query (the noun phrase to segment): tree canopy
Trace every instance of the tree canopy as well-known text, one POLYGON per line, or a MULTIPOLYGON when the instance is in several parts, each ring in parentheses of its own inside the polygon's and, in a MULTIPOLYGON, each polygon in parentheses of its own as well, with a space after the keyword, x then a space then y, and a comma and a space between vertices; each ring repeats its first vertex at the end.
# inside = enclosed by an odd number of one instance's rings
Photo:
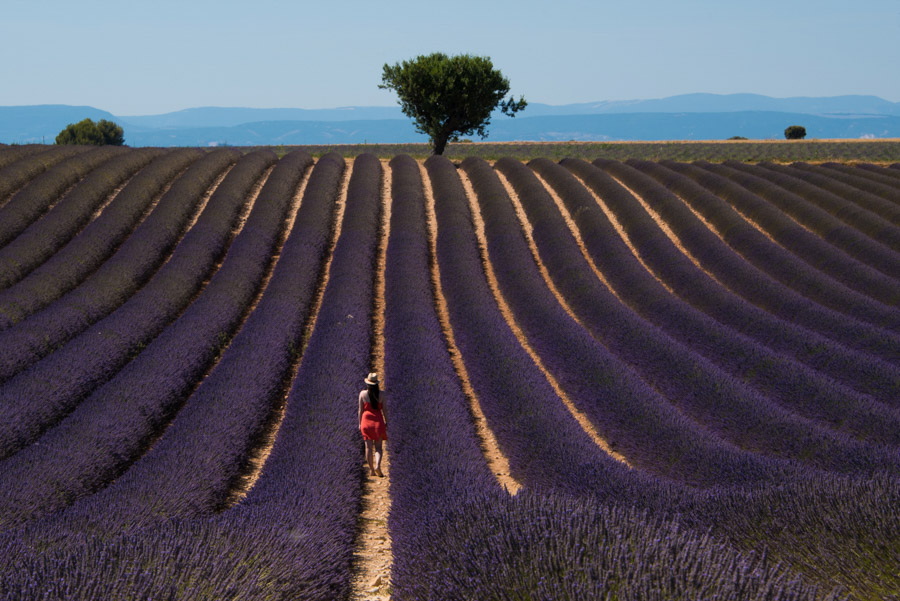
POLYGON ((797 125, 793 125, 786 128, 784 132, 785 138, 790 140, 795 139, 801 139, 805 138, 807 133, 805 127, 797 125))
POLYGON ((124 132, 122 127, 109 120, 101 120, 96 123, 92 119, 87 118, 77 123, 69 124, 57 135, 55 142, 59 145, 71 144, 76 145, 124 145, 124 132))
POLYGON ((442 154, 448 141, 457 141, 460 136, 477 134, 482 138, 486 137, 492 111, 499 107, 503 113, 512 116, 527 106, 524 97, 504 99, 510 88, 508 79, 498 70, 494 69, 490 58, 465 54, 450 57, 443 53, 434 53, 392 65, 384 64, 380 88, 393 90, 397 93, 403 113, 415 120, 416 130, 429 136, 435 154, 442 154))

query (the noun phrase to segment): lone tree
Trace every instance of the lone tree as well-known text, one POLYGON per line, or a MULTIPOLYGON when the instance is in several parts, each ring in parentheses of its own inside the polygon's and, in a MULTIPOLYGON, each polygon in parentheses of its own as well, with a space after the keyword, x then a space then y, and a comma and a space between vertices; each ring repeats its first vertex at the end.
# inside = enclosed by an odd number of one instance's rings
POLYGON ((57 136, 55 142, 59 145, 73 144, 78 145, 124 145, 124 135, 123 128, 111 121, 101 120, 97 123, 88 118, 77 123, 67 125, 57 136))
POLYGON ((499 70, 494 69, 489 58, 464 54, 450 57, 441 52, 416 57, 412 60, 383 67, 382 83, 378 88, 394 90, 398 95, 403 113, 412 118, 418 131, 429 136, 435 154, 442 154, 448 141, 457 141, 459 137, 476 133, 482 138, 486 137, 492 111, 499 107, 503 113, 512 116, 527 106, 525 98, 502 100, 509 91, 509 82, 499 70))
POLYGON ((785 128, 784 134, 786 139, 791 140, 804 139, 806 135, 806 131, 805 127, 797 125, 793 125, 785 128))

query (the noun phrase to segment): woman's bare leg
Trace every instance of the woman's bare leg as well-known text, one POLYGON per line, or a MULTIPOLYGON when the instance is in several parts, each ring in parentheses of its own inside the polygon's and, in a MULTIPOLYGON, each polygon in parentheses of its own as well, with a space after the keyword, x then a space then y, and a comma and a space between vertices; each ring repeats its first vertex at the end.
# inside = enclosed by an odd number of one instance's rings
POLYGON ((383 448, 382 446, 383 442, 382 440, 375 440, 374 445, 375 472, 378 476, 383 476, 380 466, 382 458, 383 448))
MULTIPOLYGON (((373 462, 373 440, 365 440, 366 454, 366 458, 370 472, 370 475, 375 475, 376 471, 373 462)), ((380 454, 379 459, 380 461, 380 454)))

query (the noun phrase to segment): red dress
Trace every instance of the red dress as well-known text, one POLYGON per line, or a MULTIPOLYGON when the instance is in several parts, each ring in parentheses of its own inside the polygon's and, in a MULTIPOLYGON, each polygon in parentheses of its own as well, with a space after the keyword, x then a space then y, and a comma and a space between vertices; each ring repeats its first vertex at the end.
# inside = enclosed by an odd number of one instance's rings
POLYGON ((360 422, 360 429, 364 440, 386 440, 386 426, 381 409, 373 410, 369 402, 368 391, 363 390, 360 394, 360 400, 363 401, 363 410, 360 422))

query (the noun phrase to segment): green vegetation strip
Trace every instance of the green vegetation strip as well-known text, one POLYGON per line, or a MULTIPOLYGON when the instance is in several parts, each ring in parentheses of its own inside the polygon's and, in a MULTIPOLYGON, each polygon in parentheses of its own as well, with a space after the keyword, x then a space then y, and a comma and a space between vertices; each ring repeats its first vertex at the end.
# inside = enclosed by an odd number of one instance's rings
MULTIPOLYGON (((805 161, 810 162, 840 161, 846 162, 890 163, 900 161, 900 140, 779 140, 716 141, 598 142, 563 142, 449 143, 443 155, 453 160, 475 157, 491 160, 507 157, 526 160, 542 157, 557 159, 569 157, 592 160, 602 158, 619 160, 634 159, 658 161, 667 159, 681 161, 705 160, 715 162, 730 160, 756 162, 766 161, 779 162, 805 161)), ((401 144, 363 144, 278 146, 273 148, 280 156, 294 149, 302 149, 317 157, 334 151, 348 158, 364 153, 371 153, 381 158, 391 158, 399 154, 408 154, 419 159, 431 155, 431 146, 425 143, 401 144)))

